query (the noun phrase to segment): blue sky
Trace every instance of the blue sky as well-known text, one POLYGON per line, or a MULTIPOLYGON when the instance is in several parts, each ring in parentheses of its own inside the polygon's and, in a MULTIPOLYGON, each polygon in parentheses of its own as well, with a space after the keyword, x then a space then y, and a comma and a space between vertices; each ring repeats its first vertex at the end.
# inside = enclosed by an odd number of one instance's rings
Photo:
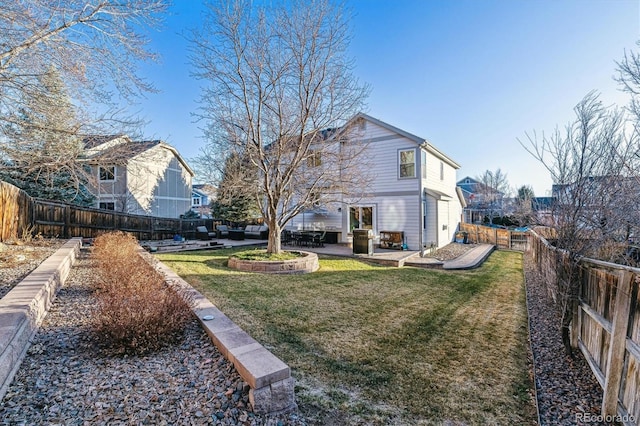
MULTIPOLYGON (((598 90, 604 103, 625 105, 628 97, 619 91, 613 79, 616 61, 622 58, 625 50, 640 49, 635 44, 640 38, 640 0, 351 0, 346 3, 353 11, 351 54, 356 64, 355 74, 361 81, 370 83, 372 90, 365 113, 428 140, 460 164, 459 179, 499 168, 506 173, 511 186, 532 185, 537 196, 543 196, 551 187, 552 181, 544 166, 528 154, 517 140, 526 140, 526 133, 550 133, 557 126, 564 127, 573 117, 573 108, 590 90, 598 90)), ((162 93, 149 95, 136 109, 150 122, 143 131, 146 138, 160 138, 172 144, 188 159, 196 156, 205 142, 191 115, 196 109, 202 83, 191 78, 187 42, 181 34, 200 25, 201 1, 175 0, 163 30, 152 34, 152 48, 162 56, 160 64, 146 65, 142 72, 162 93)))

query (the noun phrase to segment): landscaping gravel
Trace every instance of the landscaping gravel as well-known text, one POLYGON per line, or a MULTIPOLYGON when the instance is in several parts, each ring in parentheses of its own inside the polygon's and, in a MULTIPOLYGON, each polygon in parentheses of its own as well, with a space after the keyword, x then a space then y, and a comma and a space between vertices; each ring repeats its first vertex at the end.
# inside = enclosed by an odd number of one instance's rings
POLYGON ((577 425, 587 424, 591 425, 606 424, 597 421, 601 408, 602 390, 582 354, 577 349, 572 357, 567 355, 562 343, 560 327, 561 322, 559 312, 547 292, 545 283, 538 272, 530 254, 524 254, 524 268, 527 286, 527 297, 529 312, 531 347, 534 359, 536 386, 541 425, 577 425))
POLYGON ((17 242, 12 244, 4 243, 0 243, 0 298, 4 297, 11 289, 59 248, 63 245, 63 241, 54 239, 48 240, 40 239, 29 243, 17 242))
MULTIPOLYGON (((254 415, 248 405, 248 385, 244 383, 233 366, 218 352, 195 319, 189 326, 182 341, 177 345, 144 357, 112 357, 98 352, 93 345, 90 332, 92 298, 91 285, 93 274, 87 254, 85 249, 45 320, 0 406, 0 424, 11 425, 54 424, 74 425, 113 424, 177 424, 184 425, 229 424, 257 425, 264 424, 305 424, 304 418, 296 414, 268 417, 254 415)), ((603 424, 593 421, 600 411, 602 392, 589 367, 578 352, 573 358, 566 355, 560 337, 558 313, 550 299, 529 255, 525 255, 524 265, 530 321, 531 346, 533 355, 541 425, 603 424)), ((0 267, 3 288, 22 277, 36 266, 22 261, 9 269, 0 267)), ((471 247, 457 244, 439 254, 446 258, 455 257, 471 247)))
POLYGON ((36 336, 20 368, 0 405, 0 424, 13 425, 56 424, 72 425, 101 424, 117 425, 134 424, 176 425, 237 424, 248 425, 275 424, 303 424, 296 414, 270 417, 255 415, 250 408, 248 398, 249 387, 241 378, 233 366, 218 351, 195 319, 189 324, 182 341, 178 344, 146 356, 121 357, 100 353, 93 344, 90 329, 93 300, 91 285, 93 273, 87 254, 84 249, 81 255, 36 336))
POLYGON ((427 253, 425 257, 433 258, 437 259, 441 261, 451 260, 456 258, 462 255, 468 251, 478 246, 480 244, 468 243, 470 244, 454 243, 450 243, 445 246, 438 249, 431 253, 427 253))

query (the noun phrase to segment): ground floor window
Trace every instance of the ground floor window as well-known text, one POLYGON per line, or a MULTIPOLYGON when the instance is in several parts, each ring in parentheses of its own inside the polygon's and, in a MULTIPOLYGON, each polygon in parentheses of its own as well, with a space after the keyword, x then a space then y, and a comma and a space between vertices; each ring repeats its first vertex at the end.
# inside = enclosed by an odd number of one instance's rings
POLYGON ((113 202, 100 202, 99 204, 99 208, 102 209, 115 211, 115 203, 113 202))
POLYGON ((349 221, 349 228, 350 232, 356 229, 369 229, 373 230, 374 214, 374 206, 350 206, 349 221))

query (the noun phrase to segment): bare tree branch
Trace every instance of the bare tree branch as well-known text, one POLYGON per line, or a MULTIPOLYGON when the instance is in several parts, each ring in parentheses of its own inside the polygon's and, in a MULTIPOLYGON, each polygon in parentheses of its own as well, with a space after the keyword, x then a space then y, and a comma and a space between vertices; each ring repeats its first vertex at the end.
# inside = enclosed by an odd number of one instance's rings
POLYGON ((53 184, 53 177, 61 173, 71 179, 71 184, 80 188, 87 176, 79 160, 82 149, 82 138, 92 134, 135 133, 141 122, 131 114, 117 108, 121 100, 131 101, 142 93, 154 90, 152 85, 140 78, 138 71, 142 61, 156 59, 155 55, 146 49, 148 42, 146 30, 159 24, 167 3, 159 0, 101 0, 93 2, 31 0, 27 1, 4 2, 0 9, 0 153, 1 169, 8 172, 17 171, 33 176, 39 182, 53 184), (51 78, 52 72, 56 77, 58 87, 52 93, 51 78))
POLYGON ((569 332, 577 302, 580 286, 578 261, 583 255, 614 262, 624 261, 623 256, 629 237, 640 228, 640 218, 634 205, 637 192, 640 146, 636 124, 637 117, 629 117, 624 111, 614 107, 604 107, 595 92, 590 92, 575 108, 576 119, 561 131, 557 129, 551 136, 539 138, 527 136, 529 143, 520 143, 550 171, 554 182, 553 195, 555 199, 553 211, 557 237, 555 244, 569 255, 570 263, 558 259, 555 284, 563 314, 562 319, 563 339, 567 352, 571 352, 569 332))
POLYGON ((210 2, 208 16, 202 30, 194 32, 192 38, 192 59, 196 77, 209 83, 201 98, 200 118, 208 123, 205 133, 210 145, 205 154, 209 161, 215 155, 220 166, 231 153, 249 162, 255 170, 254 183, 241 187, 234 190, 248 192, 253 195, 270 230, 268 252, 280 252, 280 231, 292 217, 318 202, 327 203, 340 201, 346 194, 364 186, 366 174, 358 159, 363 150, 363 144, 345 139, 351 133, 333 131, 362 109, 369 87, 360 84, 352 74, 353 64, 346 56, 349 34, 345 10, 325 0, 309 1, 298 1, 258 7, 247 1, 210 2))

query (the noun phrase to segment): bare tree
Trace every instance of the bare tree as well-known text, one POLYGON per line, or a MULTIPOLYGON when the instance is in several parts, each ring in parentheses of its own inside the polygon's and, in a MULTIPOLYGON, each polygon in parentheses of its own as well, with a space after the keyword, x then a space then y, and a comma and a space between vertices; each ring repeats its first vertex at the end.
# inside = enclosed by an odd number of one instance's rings
MULTIPOLYGON (((624 57, 620 62, 616 62, 618 74, 614 79, 620 84, 622 91, 631 94, 631 100, 629 106, 629 110, 640 122, 640 53, 632 51, 627 52, 625 51, 624 57)), ((635 44, 640 46, 640 40, 635 44)))
POLYGON ((516 221, 522 225, 529 225, 533 223, 535 219, 534 208, 534 201, 535 195, 533 189, 530 185, 522 185, 515 191, 516 195, 513 207, 513 211, 512 213, 516 221))
POLYGON ((629 213, 636 210, 631 204, 637 191, 629 192, 632 187, 637 188, 637 179, 639 144, 637 130, 620 109, 603 107, 597 93, 591 92, 575 107, 576 119, 562 131, 558 129, 550 136, 527 135, 527 143, 520 143, 548 169, 554 181, 554 216, 557 226, 557 247, 567 254, 568 260, 560 255, 556 266, 557 292, 562 312, 562 325, 563 339, 567 352, 571 352, 569 330, 576 309, 580 283, 578 261, 584 255, 612 261, 619 255, 632 228, 637 228, 640 223, 629 213))
POLYGON ((202 97, 202 107, 198 115, 207 122, 206 135, 220 168, 231 152, 250 162, 256 171, 254 183, 235 190, 249 192, 256 199, 269 230, 268 253, 281 252, 280 233, 286 223, 306 208, 342 200, 343 196, 363 187, 366 177, 358 160, 363 145, 352 141, 348 129, 335 130, 362 109, 369 88, 360 84, 352 73, 353 64, 346 54, 349 37, 346 11, 327 0, 279 2, 257 7, 252 1, 210 1, 208 15, 201 30, 193 33, 192 59, 197 77, 206 81, 208 86, 202 97))
POLYGON ((501 171, 501 168, 494 171, 487 170, 475 179, 480 183, 476 187, 476 197, 480 198, 476 201, 481 208, 485 210, 490 223, 495 215, 502 216, 504 198, 508 196, 510 189, 506 174, 501 171))
POLYGON ((166 10, 165 2, 160 0, 130 0, 126 1, 102 0, 96 2, 63 0, 59 1, 34 0, 4 2, 0 8, 0 143, 0 158, 5 166, 27 166, 31 172, 39 163, 46 163, 39 170, 63 170, 78 187, 81 168, 77 165, 79 142, 84 134, 133 132, 141 122, 128 114, 117 110, 120 99, 130 101, 138 95, 154 88, 137 75, 141 61, 155 59, 155 55, 145 48, 148 42, 145 32, 160 23, 161 14, 166 10), (63 97, 47 96, 46 81, 54 72, 64 88, 68 108, 60 111, 60 101, 63 97), (32 149, 32 144, 42 144, 44 140, 56 141, 57 153, 41 161, 32 149), (74 114, 63 117, 63 112, 72 110, 74 114), (25 116, 24 111, 38 112, 25 116))

